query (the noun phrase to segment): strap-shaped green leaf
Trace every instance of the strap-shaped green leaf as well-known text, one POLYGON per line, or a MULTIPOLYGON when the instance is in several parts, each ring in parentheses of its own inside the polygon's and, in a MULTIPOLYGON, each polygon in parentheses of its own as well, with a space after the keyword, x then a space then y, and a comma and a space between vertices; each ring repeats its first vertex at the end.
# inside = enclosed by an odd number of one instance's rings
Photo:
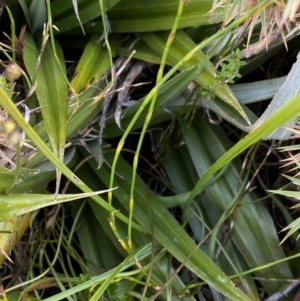
MULTIPOLYGON (((78 64, 75 71, 75 74, 71 82, 72 87, 78 94, 87 87, 100 79, 104 72, 106 72, 110 67, 110 63, 109 54, 106 47, 103 42, 98 35, 92 35, 89 41, 86 46, 78 64)), ((110 42, 112 50, 114 56, 115 55, 118 42, 118 37, 113 35, 110 42)))
MULTIPOLYGON (((65 79, 65 65, 62 51, 58 43, 55 43, 55 45, 58 57, 61 63, 61 67, 55 58, 50 43, 47 43, 37 71, 35 92, 37 96, 41 109, 45 126, 46 127, 50 143, 54 153, 62 160, 64 153, 64 148, 66 136, 68 102, 67 88, 67 83, 65 79)), ((25 37, 24 54, 24 60, 27 71, 33 80, 36 64, 39 58, 39 51, 32 37, 27 33, 25 37)))
POLYGON ((42 29, 46 21, 46 2, 44 1, 34 0, 30 2, 29 9, 28 11, 30 15, 30 21, 31 19, 30 27, 31 33, 34 33, 42 29))
MULTIPOLYGON (((82 34, 82 30, 80 24, 74 10, 73 1, 59 1, 54 1, 51 5, 52 16, 53 18, 53 24, 61 31, 59 32, 64 32, 77 27, 82 34)), ((78 10, 78 15, 86 33, 89 30, 86 29, 93 27, 93 23, 88 26, 84 26, 87 22, 97 18, 101 17, 101 12, 100 7, 99 0, 77 0, 76 2, 78 10)), ((121 0, 103 0, 105 10, 109 9, 121 0)), ((101 25, 102 23, 101 19, 100 21, 101 25)))
MULTIPOLYGON (((162 30, 168 30, 172 28, 175 19, 178 6, 178 0, 170 0, 166 1, 156 0, 149 1, 131 0, 104 0, 104 6, 107 11, 107 19, 113 32, 148 32, 162 30)), ((214 14, 208 14, 212 7, 212 0, 193 0, 186 3, 179 25, 179 28, 191 27, 220 22, 223 21, 224 14, 222 8, 216 9, 214 14)), ((73 6, 71 1, 64 1, 56 0, 51 5, 51 9, 53 16, 53 22, 59 29, 61 33, 72 30, 73 33, 77 32, 79 33, 83 32, 75 15, 73 6)), ((78 0, 78 10, 80 19, 86 33, 99 33, 103 31, 102 21, 98 19, 101 15, 99 0, 78 0)))
POLYGON ((90 197, 98 194, 107 192, 109 190, 105 190, 101 191, 93 192, 74 194, 64 194, 55 196, 50 194, 22 194, 0 195, 1 212, 0 213, 0 221, 5 221, 9 220, 12 216, 18 216, 42 208, 60 203, 67 202, 82 198, 90 197))

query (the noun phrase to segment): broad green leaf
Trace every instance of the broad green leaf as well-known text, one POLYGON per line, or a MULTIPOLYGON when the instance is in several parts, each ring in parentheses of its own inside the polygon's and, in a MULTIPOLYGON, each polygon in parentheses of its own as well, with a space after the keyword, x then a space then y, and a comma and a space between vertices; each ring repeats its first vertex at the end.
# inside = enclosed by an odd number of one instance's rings
MULTIPOLYGON (((141 2, 138 0, 123 0, 114 7, 108 11, 108 16, 113 32, 138 32, 167 30, 172 28, 176 16, 178 5, 178 0, 170 0, 163 2, 159 0, 155 0, 148 2, 141 2)), ((220 22, 223 18, 222 9, 217 9, 214 14, 208 14, 212 6, 211 0, 195 0, 191 1, 186 1, 184 9, 179 24, 179 28, 191 27, 220 22)))
MULTIPOLYGON (((227 175, 228 168, 226 168, 222 174, 217 176, 213 181, 204 188, 201 196, 186 209, 186 214, 183 218, 183 222, 187 221, 192 234, 196 241, 203 241, 200 248, 205 251, 218 265, 228 275, 234 275, 249 269, 239 251, 234 245, 231 239, 227 240, 225 246, 221 240, 217 246, 216 237, 220 237, 218 231, 224 233, 220 226, 216 229, 214 228, 220 220, 221 215, 208 197, 204 190, 211 187, 223 175, 227 175), (216 244, 215 248, 222 250, 219 256, 216 255, 218 251, 212 252, 211 244, 216 244), (210 236, 206 237, 210 229, 214 230, 210 236)), ((160 197, 159 199, 167 205, 172 205, 172 197, 174 202, 181 201, 181 208, 185 209, 188 193, 181 193, 193 189, 193 184, 196 181, 195 168, 191 161, 190 156, 186 147, 174 148, 166 154, 162 162, 175 195, 168 197, 160 197)), ((241 283, 252 300, 260 300, 258 294, 253 278, 238 277, 232 280, 241 287, 241 283)), ((215 197, 222 201, 226 191, 224 190, 221 195, 215 197)), ((201 162, 208 158, 201 156, 201 162)), ((159 136, 155 141, 159 141, 159 136)))
MULTIPOLYGON (((68 96, 65 64, 62 50, 57 42, 52 42, 56 50, 52 48, 50 43, 43 45, 46 41, 45 37, 43 37, 42 46, 38 46, 43 48, 40 54, 32 37, 26 33, 23 56, 27 71, 29 74, 33 83, 32 84, 35 88, 35 92, 40 105, 43 118, 43 121, 47 131, 49 140, 53 151, 61 161, 63 161, 64 155, 64 150, 66 139, 66 135, 68 111, 68 96)), ((57 169, 56 184, 56 193, 58 193, 61 176, 59 169, 57 169)))
MULTIPOLYGON (((101 91, 107 86, 107 82, 100 79, 109 68, 110 64, 108 52, 106 48, 97 36, 93 36, 87 44, 82 56, 77 67, 71 84, 74 91, 81 94, 72 97, 70 100, 68 112, 69 118, 67 128, 67 137, 73 136, 75 134, 98 115, 101 111, 102 107, 103 95, 101 98, 101 91), (73 109, 76 105, 76 110, 73 109)), ((45 129, 44 120, 34 126, 34 128, 41 138, 46 141, 47 139, 47 134, 45 129)), ((29 161, 26 161, 26 167, 35 167, 42 159, 41 153, 39 154, 29 161)), ((119 42, 118 37, 114 36, 111 42, 111 48, 113 53, 115 52, 116 46, 119 42)))
MULTIPOLYGON (((19 192, 40 191, 46 186, 48 182, 52 180, 55 176, 55 170, 53 169, 46 170, 21 168, 19 174, 17 183, 12 188, 9 192, 19 192)), ((8 170, 0 166, 0 193, 5 193, 10 187, 15 175, 14 176, 15 171, 13 170, 8 171, 8 170)))
POLYGON ((22 9, 24 14, 25 20, 26 18, 27 25, 31 31, 32 26, 31 25, 32 22, 29 11, 27 4, 25 0, 19 0, 18 2, 22 9))
MULTIPOLYGON (((51 8, 53 23, 59 30, 61 33, 77 27, 82 35, 82 31, 80 27, 80 24, 77 18, 74 10, 73 1, 64 1, 56 0, 51 3, 51 8)), ((94 26, 95 21, 92 22, 86 25, 86 23, 95 19, 101 17, 100 3, 99 0, 93 0, 89 1, 83 0, 77 0, 77 3, 80 21, 82 23, 86 33, 90 32, 88 29, 94 26)), ((105 10, 108 10, 121 0, 103 0, 104 4, 105 10)), ((99 22, 102 24, 102 21, 99 22)))
POLYGON ((133 42, 134 44, 134 50, 136 51, 132 56, 133 58, 154 64, 160 64, 161 60, 161 56, 157 53, 155 52, 141 41, 137 41, 136 38, 132 38, 127 41, 124 42, 118 50, 117 55, 122 57, 125 56, 125 57, 129 55, 128 50, 131 46, 133 42))
POLYGON ((74 106, 71 107, 69 117, 67 131, 67 137, 71 137, 74 135, 78 134, 78 131, 88 124, 97 117, 100 113, 102 109, 103 103, 103 95, 100 95, 99 90, 104 87, 101 85, 94 85, 79 95, 78 99, 79 107, 74 111, 74 106))
MULTIPOLYGON (((71 82, 72 87, 76 93, 80 93, 89 86, 100 80, 101 76, 110 68, 109 54, 106 47, 103 42, 98 35, 92 35, 84 50, 84 51, 76 68, 74 76, 71 82)), ((115 55, 119 38, 118 36, 114 36, 111 39, 112 54, 115 55)))
MULTIPOLYGON (((99 90, 104 89, 105 85, 101 83, 95 83, 82 92, 77 98, 75 97, 70 100, 69 117, 67 128, 67 138, 74 137, 78 132, 80 130, 92 121, 101 112, 102 106, 102 97, 99 97, 99 90), (78 108, 74 111, 74 106, 78 104, 78 108), (93 101, 95 96, 97 97, 97 101, 93 101)), ((40 152, 39 152, 32 157, 32 152, 28 152, 22 160, 25 167, 30 168, 35 168, 44 159, 44 155, 40 152)), ((34 125, 34 130, 42 140, 47 141, 47 133, 43 121, 39 122, 39 123, 34 125)))
MULTIPOLYGON (((79 212, 81 212, 77 223, 76 232, 80 246, 81 253, 82 253, 90 270, 92 275, 96 274, 99 267, 106 269, 109 269, 115 266, 122 261, 123 257, 119 251, 115 246, 113 242, 113 236, 109 237, 106 232, 107 229, 109 234, 110 230, 109 226, 106 228, 103 221, 107 219, 107 212, 100 207, 94 202, 91 201, 86 203, 83 209, 81 211, 82 204, 79 202, 75 202, 71 209, 74 220, 75 220, 79 212), (97 219, 99 211, 102 211, 101 220, 97 219), (99 244, 99 237, 101 237, 101 244, 99 244), (97 231, 93 230, 97 229, 97 231)), ((86 170, 83 166, 82 169, 86 170)))
MULTIPOLYGON (((120 1, 114 0, 107 0, 103 2, 107 10, 107 19, 113 32, 145 32, 163 30, 168 30, 172 28, 177 12, 178 4, 178 0, 170 0, 163 2, 159 0, 155 0, 147 2, 142 2, 138 0, 124 0, 120 1)), ((195 0, 186 2, 181 19, 180 18, 179 28, 193 27, 208 24, 221 22, 224 16, 222 8, 216 9, 215 14, 209 14, 212 4, 211 0, 195 0)), ((81 29, 75 15, 70 1, 62 2, 57 0, 52 3, 53 21, 55 25, 59 28, 61 33, 72 30, 72 33, 81 33, 81 29)), ((79 16, 86 33, 102 33, 103 29, 101 20, 99 20, 100 15, 99 0, 85 1, 78 1, 79 16)))
POLYGON ((38 30, 42 30, 44 25, 45 24, 47 20, 46 13, 46 1, 32 0, 29 7, 29 14, 31 22, 30 25, 31 25, 30 29, 32 34, 36 33, 38 30))
MULTIPOLYGON (((63 160, 66 135, 67 119, 68 102, 67 87, 67 83, 62 72, 66 73, 64 60, 62 51, 58 43, 55 43, 56 50, 63 69, 62 71, 55 57, 52 49, 50 43, 47 43, 38 68, 36 77, 37 83, 35 91, 40 104, 44 123, 47 130, 48 136, 53 150, 60 160, 63 160)), ((40 54, 38 48, 33 39, 29 34, 26 34, 25 39, 24 51, 23 55, 26 68, 32 80, 35 78, 35 68, 40 54)))
POLYGON ((284 83, 287 77, 286 75, 282 77, 259 81, 255 81, 250 83, 236 84, 230 86, 231 89, 240 103, 247 104, 258 102, 264 100, 268 100, 273 98, 279 89, 284 83), (253 93, 254 90, 257 93, 253 93))
MULTIPOLYGON (((38 193, 43 191, 46 187, 50 181, 55 179, 55 167, 48 162, 48 164, 45 162, 41 163, 41 158, 34 168, 29 168, 21 167, 18 175, 18 179, 14 186, 10 189, 12 181, 14 180, 15 174, 15 170, 8 170, 0 165, 0 193, 6 193, 9 188, 9 193, 38 193)), ((75 151, 74 147, 72 151, 68 151, 64 159, 64 164, 69 165, 74 156, 75 151)), ((34 157, 38 156, 36 154, 34 157)))

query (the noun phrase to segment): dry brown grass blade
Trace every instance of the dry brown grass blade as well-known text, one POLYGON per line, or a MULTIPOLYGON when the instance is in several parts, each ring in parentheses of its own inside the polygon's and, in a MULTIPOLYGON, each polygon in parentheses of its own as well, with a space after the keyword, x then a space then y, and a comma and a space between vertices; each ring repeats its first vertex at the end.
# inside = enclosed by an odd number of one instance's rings
MULTIPOLYGON (((286 1, 278 0, 273 3, 266 8, 263 14, 264 18, 261 22, 265 26, 262 26, 258 42, 250 45, 250 41, 254 28, 257 24, 258 20, 262 19, 262 14, 258 13, 248 18, 241 28, 238 38, 240 38, 244 32, 248 31, 247 44, 247 48, 243 50, 243 57, 248 58, 261 52, 268 49, 268 46, 277 39, 280 35, 287 49, 287 43, 286 41, 287 35, 293 34, 300 28, 298 23, 292 28, 291 24, 296 23, 295 15, 299 12, 300 0, 290 1, 286 4, 286 1)), ((240 6, 237 0, 233 4, 229 4, 226 0, 220 0, 213 8, 210 12, 211 14, 218 8, 223 7, 227 10, 224 14, 227 16, 222 25, 223 26, 234 20, 244 13, 258 4, 256 0, 241 0, 240 6)))
POLYGON ((300 4, 300 0, 289 0, 285 8, 284 14, 282 20, 283 23, 287 18, 292 22, 296 22, 296 20, 295 18, 297 13, 299 13, 300 4))

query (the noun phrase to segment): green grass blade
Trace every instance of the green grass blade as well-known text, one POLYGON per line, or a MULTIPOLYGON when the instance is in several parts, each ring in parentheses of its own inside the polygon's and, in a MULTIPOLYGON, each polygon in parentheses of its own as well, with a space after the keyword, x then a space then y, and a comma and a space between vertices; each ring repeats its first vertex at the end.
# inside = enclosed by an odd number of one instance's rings
MULTIPOLYGON (((53 151, 57 155, 60 160, 63 160, 66 136, 67 120, 68 102, 67 87, 67 83, 55 58, 50 44, 47 44, 43 53, 40 65, 37 72, 37 83, 35 91, 40 104, 44 122, 53 151)), ((34 78, 36 63, 39 57, 39 52, 32 37, 28 34, 26 34, 24 50, 24 62, 32 80, 34 78)), ((65 66, 63 59, 63 54, 58 42, 56 44, 57 53, 61 62, 61 66, 65 66)), ((67 71, 64 69, 65 75, 67 71)))
MULTIPOLYGON (((146 184, 137 176, 135 190, 135 210, 134 219, 145 228, 151 229, 151 222, 153 226, 155 239, 175 257, 194 273, 208 283, 233 300, 240 301, 245 300, 249 301, 250 299, 238 289, 234 285, 229 279, 196 245, 166 208, 154 196, 150 198, 149 195, 151 194, 146 184), (149 210, 151 210, 151 220, 149 217, 149 210), (151 203, 148 202, 151 198, 151 203)), ((115 183, 119 188, 113 192, 114 196, 120 201, 126 210, 128 210, 128 202, 130 193, 131 179, 131 171, 132 167, 124 160, 120 157, 116 166, 116 173, 121 174, 123 178, 116 178, 115 183)), ((95 163, 89 163, 96 173, 107 186, 109 185, 109 176, 111 172, 109 168, 104 164, 100 170, 95 170, 95 163)), ((114 156, 113 153, 107 153, 105 159, 111 164, 114 156)))
MULTIPOLYGON (((149 2, 141 2, 137 0, 123 0, 108 12, 108 16, 112 27, 113 32, 150 32, 162 30, 171 30, 173 26, 179 2, 178 0, 168 0, 168 2, 162 2, 158 0, 154 0, 149 2)), ((183 13, 178 24, 178 28, 198 26, 211 23, 216 23, 222 21, 223 14, 221 9, 217 9, 215 14, 210 17, 208 13, 211 8, 211 1, 203 0, 193 0, 185 3, 183 13)))
MULTIPOLYGON (((133 217, 134 195, 135 182, 139 157, 140 152, 144 138, 152 117, 158 95, 159 90, 157 88, 150 103, 149 107, 142 130, 140 135, 133 162, 133 169, 131 187, 130 191, 129 208, 130 208, 129 213, 129 220, 131 221, 133 217)), ((175 36, 180 20, 183 11, 184 5, 187 3, 184 1, 179 2, 177 14, 171 31, 168 37, 163 51, 159 69, 157 74, 156 85, 161 81, 166 63, 169 51, 175 36)), ((131 226, 129 223, 128 230, 128 246, 130 252, 132 248, 131 235, 131 226)), ((112 177, 115 171, 112 168, 112 177)), ((113 182, 113 176, 112 178, 111 185, 113 182)))
MULTIPOLYGON (((76 67, 75 74, 71 82, 72 87, 76 93, 80 93, 88 87, 98 81, 105 71, 109 70, 110 64, 109 56, 105 46, 103 45, 103 41, 100 41, 98 35, 92 35, 84 50, 79 62, 76 67)), ((118 42, 118 37, 114 36, 111 41, 112 50, 112 54, 115 55, 116 50, 118 42)))
MULTIPOLYGON (((79 23, 75 13, 72 1, 64 1, 56 0, 51 3, 51 8, 53 20, 53 24, 59 29, 61 33, 65 32, 77 27, 79 30, 80 34, 82 34, 82 30, 79 23)), ((83 0, 77 0, 78 10, 81 22, 84 28, 86 33, 91 32, 87 29, 91 28, 91 25, 85 26, 86 23, 95 19, 101 17, 101 11, 99 5, 99 0, 93 0, 89 1, 83 0)), ((105 0, 105 10, 109 10, 121 0, 105 0)), ((103 30, 102 22, 100 19, 101 29, 101 35, 103 30)), ((92 22, 92 27, 95 25, 92 22)))
MULTIPOLYGON (((225 171, 220 177, 205 188, 210 202, 202 205, 210 207, 212 203, 216 209, 222 214, 229 211, 232 206, 232 200, 238 198, 239 204, 235 210, 233 231, 231 235, 237 247, 243 256, 250 268, 264 265, 270 262, 276 262, 284 257, 282 250, 278 247, 279 243, 275 227, 269 213, 262 203, 255 202, 257 198, 251 193, 243 194, 244 188, 239 194, 237 191, 238 183, 241 177, 239 173, 242 168, 242 164, 234 161, 229 163, 225 171), (258 252, 261 255, 257 256, 258 252)), ((191 128, 187 131, 185 138, 186 144, 198 175, 201 178, 213 163, 231 147, 225 138, 226 136, 220 128, 215 128, 201 118, 201 114, 195 116, 196 117, 191 128), (201 161, 198 160, 201 156, 201 161)), ((266 269, 257 272, 258 277, 267 279, 271 277, 278 279, 288 279, 292 276, 287 264, 281 264, 270 269, 266 269)), ((281 281, 274 282, 263 281, 262 284, 268 293, 274 293, 277 287, 281 285, 281 281)))
POLYGON ((9 220, 13 216, 18 216, 41 208, 52 205, 60 203, 67 202, 81 198, 91 197, 91 196, 106 192, 107 190, 103 191, 93 192, 78 194, 71 194, 57 195, 57 199, 55 199, 55 195, 45 194, 20 194, 0 195, 1 210, 0 217, 0 221, 5 221, 9 220))
MULTIPOLYGON (((113 32, 145 32, 161 30, 169 30, 172 28, 177 11, 178 5, 178 0, 170 0, 166 3, 156 0, 148 2, 141 2, 137 0, 105 0, 104 4, 107 11, 108 20, 113 32)), ((217 10, 211 17, 208 13, 211 8, 211 0, 194 0, 185 5, 182 17, 179 24, 179 28, 191 27, 220 22, 222 21, 224 16, 222 8, 217 10)), ((61 33, 72 30, 72 33, 82 34, 82 30, 78 21, 74 13, 74 10, 71 2, 62 2, 57 0, 52 3, 52 7, 54 24, 59 28, 61 33)), ((86 1, 78 1, 78 8, 80 19, 84 27, 86 33, 94 33, 98 34, 103 32, 103 27, 102 20, 99 20, 101 13, 99 9, 99 0, 86 1)))
POLYGON ((299 94, 286 103, 271 116, 259 125, 248 134, 245 138, 241 140, 212 165, 197 183, 194 188, 188 200, 192 200, 200 191, 202 187, 209 178, 233 159, 253 144, 272 132, 282 125, 288 121, 292 119, 299 114, 300 110, 300 96, 299 94))
MULTIPOLYGON (((67 88, 68 82, 66 78, 66 69, 62 50, 59 44, 52 40, 52 47, 48 42, 44 47, 40 54, 32 37, 27 33, 25 36, 25 42, 23 55, 25 64, 34 86, 37 83, 35 90, 36 95, 40 105, 44 123, 47 131, 50 143, 54 153, 56 154, 61 161, 63 161, 64 155, 64 150, 66 138, 67 121, 68 113, 68 101, 67 88), (38 66, 37 64, 38 60, 41 60, 38 66)), ((60 182, 61 174, 57 168, 56 193, 58 193, 60 182)), ((45 35, 42 44, 46 43, 45 35)), ((52 32, 52 27, 50 31, 52 32)))
POLYGON ((96 276, 89 280, 70 289, 63 292, 57 294, 51 297, 44 299, 44 301, 55 301, 62 300, 78 292, 84 291, 85 289, 89 289, 95 285, 102 283, 103 287, 109 284, 118 274, 120 272, 134 266, 135 264, 135 259, 140 261, 147 257, 151 254, 152 246, 151 244, 147 244, 125 258, 123 262, 118 266, 113 269, 98 276, 96 276), (105 280, 110 279, 107 281, 105 280))

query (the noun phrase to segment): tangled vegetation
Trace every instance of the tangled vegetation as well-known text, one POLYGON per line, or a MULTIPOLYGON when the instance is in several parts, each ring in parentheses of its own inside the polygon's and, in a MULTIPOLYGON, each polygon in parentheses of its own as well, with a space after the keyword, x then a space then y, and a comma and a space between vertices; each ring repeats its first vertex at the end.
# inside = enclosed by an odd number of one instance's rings
POLYGON ((167 1, 105 0, 50 1, 30 0, 0 1, 0 69, 0 234, 1 274, 0 295, 3 300, 187 300, 298 300, 300 246, 297 237, 300 222, 297 213, 299 162, 298 148, 300 100, 299 17, 299 1, 269 0, 216 0, 167 1))

